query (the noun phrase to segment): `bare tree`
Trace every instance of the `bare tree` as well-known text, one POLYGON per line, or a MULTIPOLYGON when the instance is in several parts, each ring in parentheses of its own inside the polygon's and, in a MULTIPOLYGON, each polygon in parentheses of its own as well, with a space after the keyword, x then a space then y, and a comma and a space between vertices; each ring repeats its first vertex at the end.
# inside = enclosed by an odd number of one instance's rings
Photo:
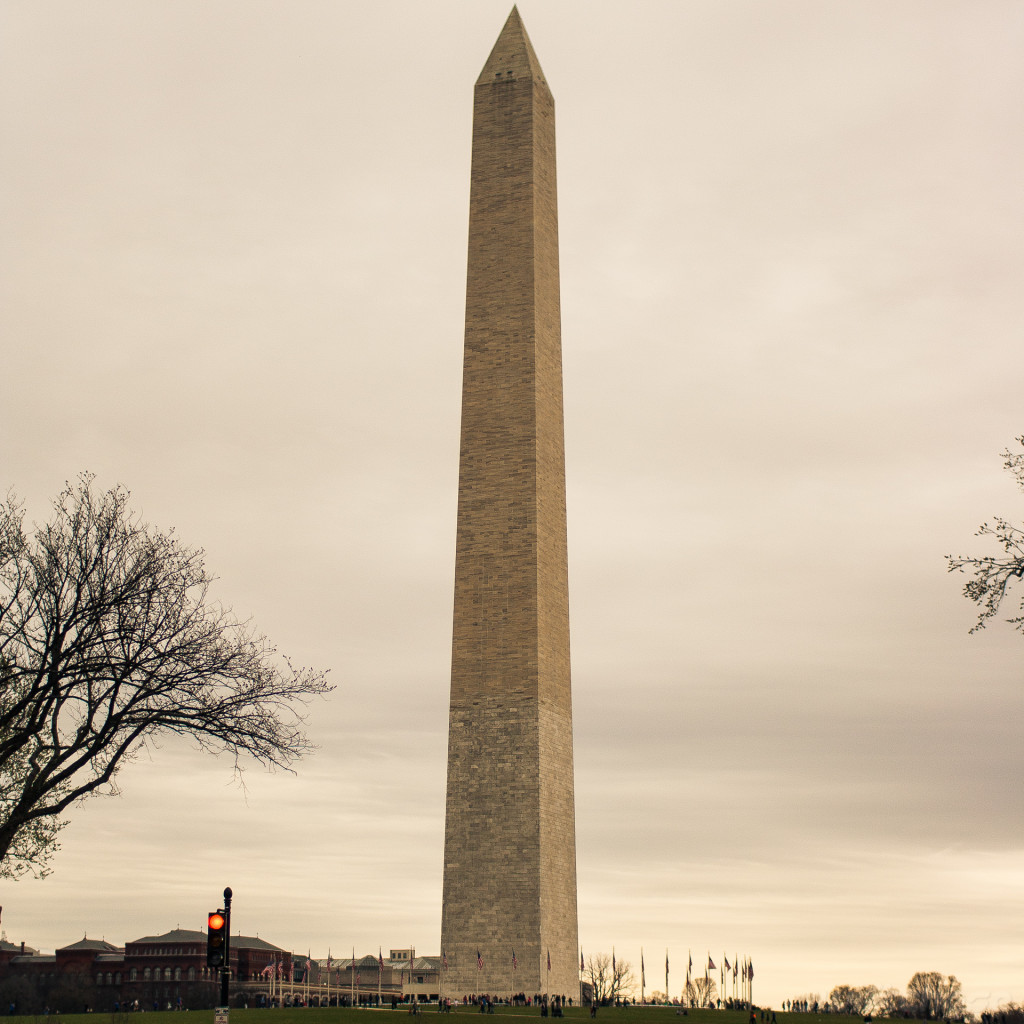
POLYGON ((834 987, 829 996, 829 1005, 832 1012, 851 1015, 863 1015, 870 1012, 880 991, 875 985, 857 986, 841 985, 834 987))
POLYGON ((687 981, 685 991, 686 1000, 689 1007, 704 1008, 714 1008, 717 995, 717 987, 714 979, 709 976, 692 978, 687 981))
POLYGON ((634 981, 631 964, 612 955, 600 953, 586 957, 586 977, 592 988, 594 1000, 599 1003, 612 1003, 618 998, 623 998, 633 989, 634 981))
POLYGON ((288 768, 309 748, 299 710, 311 697, 329 692, 324 673, 277 663, 272 646, 208 597, 211 581, 201 551, 183 546, 172 533, 162 533, 145 524, 127 508, 128 493, 120 487, 98 494, 85 474, 55 499, 53 520, 26 535, 22 508, 13 498, 0 505, 0 875, 44 874, 65 809, 90 794, 115 792, 118 770, 159 734, 189 735, 201 749, 230 754, 239 773, 248 757, 270 768, 288 768))
POLYGON ((897 988, 891 987, 879 992, 875 1001, 875 1009, 879 1016, 887 1018, 897 1018, 902 1017, 909 1012, 906 994, 897 988))
MULTIPOLYGON (((971 557, 967 556, 947 556, 948 571, 970 572, 972 576, 963 587, 963 595, 980 607, 978 619, 971 632, 984 628, 988 621, 997 615, 1004 599, 1015 582, 1024 579, 1024 530, 997 516, 991 523, 985 522, 979 528, 975 535, 994 537, 1002 549, 1002 556, 971 557)), ((1012 452, 1008 449, 1003 452, 1005 468, 1013 474, 1020 488, 1024 491, 1024 452, 1012 452)), ((1022 592, 1017 614, 1007 620, 1018 630, 1024 631, 1024 592, 1022 592)), ((1024 447, 1024 434, 1016 440, 1024 447)))
POLYGON ((956 1017, 961 1017, 967 1012, 962 996, 961 982, 954 976, 944 976, 937 972, 917 972, 907 985, 907 1001, 912 1014, 928 1020, 940 1020, 956 1017))
POLYGON ((1011 1001, 993 1010, 989 1009, 982 1012, 980 1016, 981 1024, 1024 1024, 1024 1008, 1015 1002, 1011 1001))

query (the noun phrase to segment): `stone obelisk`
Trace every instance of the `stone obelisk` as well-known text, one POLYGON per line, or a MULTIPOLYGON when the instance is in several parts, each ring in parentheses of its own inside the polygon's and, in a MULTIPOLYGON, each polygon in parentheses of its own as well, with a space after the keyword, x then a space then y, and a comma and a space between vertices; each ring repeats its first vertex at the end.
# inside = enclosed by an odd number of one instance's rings
POLYGON ((574 801, 554 116, 553 99, 517 9, 513 9, 475 86, 449 737, 441 950, 449 966, 442 979, 444 995, 538 993, 579 997, 574 801))

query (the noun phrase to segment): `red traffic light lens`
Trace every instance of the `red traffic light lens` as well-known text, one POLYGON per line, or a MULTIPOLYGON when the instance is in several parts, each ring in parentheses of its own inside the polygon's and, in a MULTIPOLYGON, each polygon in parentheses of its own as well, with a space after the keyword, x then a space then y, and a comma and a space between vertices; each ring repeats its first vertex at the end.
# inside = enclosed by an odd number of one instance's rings
POLYGON ((214 932, 221 931, 225 925, 225 918, 220 912, 213 912, 208 915, 208 927, 209 931, 214 932))

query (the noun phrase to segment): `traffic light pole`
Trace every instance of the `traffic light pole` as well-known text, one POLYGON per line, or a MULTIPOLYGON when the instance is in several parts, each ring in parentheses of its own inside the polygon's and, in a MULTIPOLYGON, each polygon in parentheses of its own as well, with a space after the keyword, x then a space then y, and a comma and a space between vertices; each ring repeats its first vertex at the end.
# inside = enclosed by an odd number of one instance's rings
POLYGON ((220 1005, 226 1008, 229 1006, 230 963, 231 907, 232 892, 231 887, 226 887, 223 894, 224 900, 225 932, 224 951, 224 961, 221 976, 221 996, 220 1005))

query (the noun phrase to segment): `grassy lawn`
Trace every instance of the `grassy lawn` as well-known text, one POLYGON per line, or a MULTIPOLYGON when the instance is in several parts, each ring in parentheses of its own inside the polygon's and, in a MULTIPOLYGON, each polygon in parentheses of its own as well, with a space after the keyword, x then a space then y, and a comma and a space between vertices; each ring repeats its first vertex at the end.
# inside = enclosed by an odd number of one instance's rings
MULTIPOLYGON (((410 1024, 408 1010, 331 1008, 308 1008, 252 1009, 230 1009, 230 1024, 410 1024)), ((686 1016, 677 1015, 675 1007, 651 1006, 599 1008, 596 1020, 605 1024, 749 1024, 749 1015, 743 1011, 690 1010, 686 1016)), ((185 1018, 181 1012, 149 1012, 144 1015, 99 1013, 12 1017, 5 1018, 11 1024, 91 1024, 213 1024, 213 1011, 188 1011, 185 1018)), ((778 1024, 862 1024, 862 1018, 856 1016, 777 1013, 778 1024)), ((491 1016, 535 1021, 541 1019, 539 1008, 497 1007, 491 1016)), ((581 1024, 590 1019, 588 1008, 566 1008, 564 1019, 581 1024)), ((476 1008, 460 1006, 452 1012, 467 1024, 481 1016, 476 1008)), ((436 1021, 440 1024, 444 1016, 432 1008, 420 1011, 421 1024, 436 1021)), ((546 1023, 558 1018, 545 1018, 546 1023)))

